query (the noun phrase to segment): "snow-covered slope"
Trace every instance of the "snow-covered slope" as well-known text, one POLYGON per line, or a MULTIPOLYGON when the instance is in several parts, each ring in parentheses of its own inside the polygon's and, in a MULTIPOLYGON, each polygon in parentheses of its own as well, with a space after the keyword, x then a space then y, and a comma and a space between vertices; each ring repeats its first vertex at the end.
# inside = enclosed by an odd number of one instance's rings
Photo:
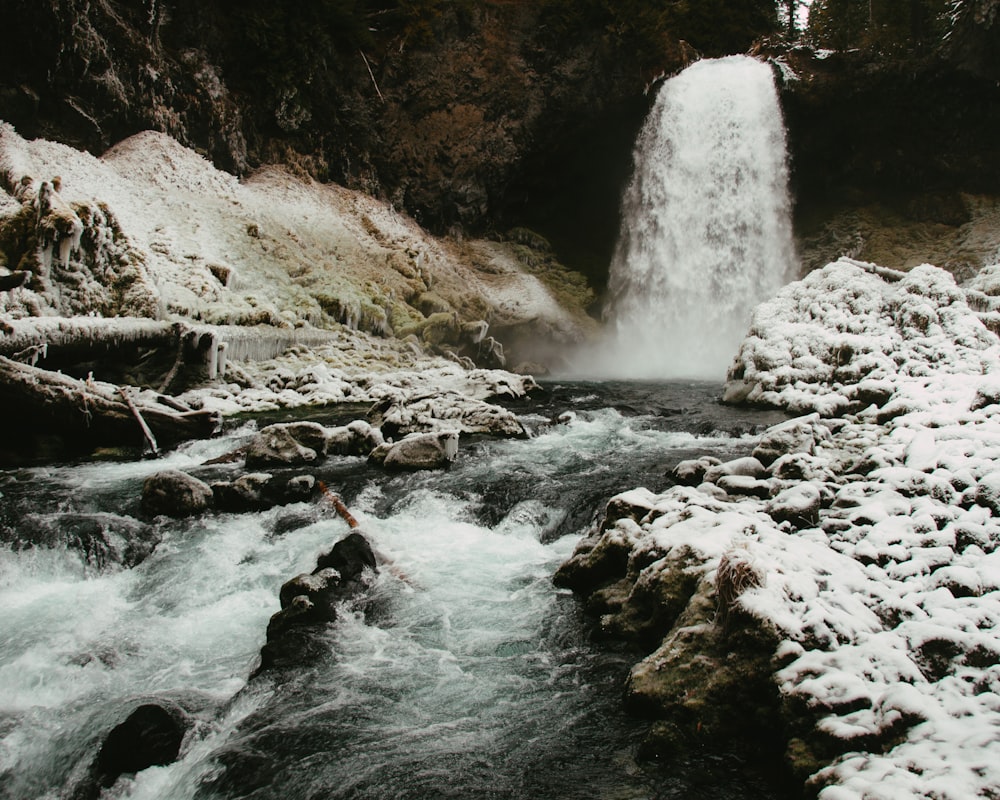
POLYGON ((513 323, 541 320, 567 339, 580 338, 587 323, 581 310, 562 308, 548 288, 502 243, 464 242, 430 236, 412 220, 366 195, 299 178, 276 168, 266 168, 242 182, 162 134, 147 131, 118 144, 100 158, 52 142, 23 140, 7 123, 0 123, 0 208, 0 242, 12 269, 29 269, 34 275, 26 288, 0 295, 0 312, 10 316, 96 314, 182 318, 216 324, 335 327, 338 323, 386 336, 420 328, 434 312, 454 313, 459 320, 513 323), (58 176, 56 196, 83 221, 82 243, 48 248, 39 240, 41 265, 31 263, 34 250, 26 236, 39 190, 58 176))
POLYGON ((796 411, 817 411, 829 415, 867 406, 871 400, 904 386, 919 386, 928 379, 940 381, 945 375, 951 387, 963 382, 962 376, 979 376, 993 369, 1000 353, 1000 344, 967 302, 966 293, 957 286, 951 274, 926 264, 903 274, 881 271, 874 266, 844 259, 827 266, 790 285, 755 310, 749 331, 730 369, 726 395, 730 400, 772 405, 796 411))

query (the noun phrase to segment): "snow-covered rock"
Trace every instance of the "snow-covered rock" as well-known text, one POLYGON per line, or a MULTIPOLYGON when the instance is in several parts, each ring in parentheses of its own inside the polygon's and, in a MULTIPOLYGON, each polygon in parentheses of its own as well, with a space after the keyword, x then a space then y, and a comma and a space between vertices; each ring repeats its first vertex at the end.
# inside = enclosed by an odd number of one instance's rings
POLYGON ((413 433, 396 442, 385 443, 373 450, 369 458, 373 463, 377 463, 389 470, 410 470, 437 469, 449 466, 458 455, 458 435, 456 431, 439 432, 429 433, 413 433))
POLYGON ((653 749, 718 735, 763 742, 782 728, 787 763, 821 800, 856 798, 989 798, 1000 784, 1000 419, 998 415, 1000 347, 948 274, 927 265, 901 276, 843 260, 811 275, 759 307, 730 377, 729 395, 807 413, 764 432, 755 451, 765 474, 740 477, 724 466, 689 460, 674 475, 686 483, 658 495, 640 489, 609 500, 608 509, 634 508, 586 537, 556 577, 585 596, 607 633, 655 638, 651 654, 632 669, 627 698, 637 711, 666 719, 652 728, 653 749), (750 561, 756 578, 724 603, 719 578, 724 560, 736 547, 750 561), (770 496, 735 490, 734 480, 770 485, 770 496), (769 675, 769 689, 751 678, 769 675))
POLYGON ((885 391, 935 375, 983 376, 996 361, 1000 344, 966 302, 965 295, 949 273, 926 264, 916 268, 897 281, 889 281, 868 265, 842 259, 788 286, 755 310, 750 329, 729 372, 725 396, 728 401, 765 404, 800 412, 815 411, 830 417, 881 400, 880 405, 893 402, 885 391))

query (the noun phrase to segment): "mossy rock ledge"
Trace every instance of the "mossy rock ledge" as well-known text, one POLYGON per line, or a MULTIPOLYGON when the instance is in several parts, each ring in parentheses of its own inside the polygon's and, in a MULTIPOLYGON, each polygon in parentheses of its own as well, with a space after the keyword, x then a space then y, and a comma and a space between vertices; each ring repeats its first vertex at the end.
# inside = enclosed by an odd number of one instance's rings
POLYGON ((661 548, 642 533, 638 524, 657 512, 646 500, 645 490, 636 490, 611 499, 598 526, 580 542, 572 556, 558 570, 553 579, 558 586, 571 589, 584 602, 586 610, 596 618, 595 637, 623 641, 638 646, 647 655, 632 667, 624 685, 624 703, 628 713, 652 721, 639 753, 645 759, 666 758, 693 749, 733 752, 750 757, 784 784, 789 778, 784 758, 789 727, 773 678, 779 636, 764 623, 741 609, 731 598, 720 602, 719 558, 707 558, 689 547, 661 548))

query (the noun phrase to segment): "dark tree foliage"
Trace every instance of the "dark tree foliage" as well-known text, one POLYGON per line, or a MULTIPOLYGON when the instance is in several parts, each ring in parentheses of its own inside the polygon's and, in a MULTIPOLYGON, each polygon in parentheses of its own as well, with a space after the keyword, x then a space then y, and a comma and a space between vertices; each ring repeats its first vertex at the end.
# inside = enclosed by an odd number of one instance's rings
POLYGON ((947 19, 948 27, 945 37, 945 51, 953 61, 972 72, 995 80, 1000 78, 1000 0, 951 0, 947 19))
POLYGON ((777 5, 773 0, 673 0, 665 4, 665 20, 669 29, 688 42, 705 55, 716 56, 746 51, 756 39, 772 34, 778 30, 777 5))
POLYGON ((817 46, 840 50, 860 48, 887 54, 898 54, 932 49, 942 41, 948 26, 948 13, 953 0, 815 0, 810 8, 808 34, 817 46))
POLYGON ((776 0, 609 0, 542 0, 541 22, 552 35, 558 37, 572 34, 574 30, 602 27, 611 35, 630 45, 643 61, 654 61, 665 36, 683 39, 704 55, 715 56, 745 52, 756 39, 774 33, 778 28, 776 0))

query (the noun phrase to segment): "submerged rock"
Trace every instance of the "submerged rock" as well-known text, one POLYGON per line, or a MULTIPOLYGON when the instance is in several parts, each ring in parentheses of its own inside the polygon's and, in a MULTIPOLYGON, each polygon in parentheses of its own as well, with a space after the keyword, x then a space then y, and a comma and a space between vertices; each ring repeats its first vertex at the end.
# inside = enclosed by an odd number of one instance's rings
POLYGON ((86 778, 74 791, 72 800, 96 800, 123 775, 132 775, 151 766, 162 766, 172 763, 177 759, 184 736, 191 723, 186 713, 176 705, 158 702, 140 705, 131 712, 124 721, 113 728, 105 738, 86 778))
POLYGON ((16 548, 35 547, 57 548, 63 547, 79 553, 89 567, 102 570, 118 567, 130 568, 137 565, 151 554, 160 541, 160 535, 155 527, 132 517, 104 512, 81 513, 72 512, 52 515, 30 514, 23 515, 16 535, 12 536, 0 525, 0 539, 8 541, 16 548))

